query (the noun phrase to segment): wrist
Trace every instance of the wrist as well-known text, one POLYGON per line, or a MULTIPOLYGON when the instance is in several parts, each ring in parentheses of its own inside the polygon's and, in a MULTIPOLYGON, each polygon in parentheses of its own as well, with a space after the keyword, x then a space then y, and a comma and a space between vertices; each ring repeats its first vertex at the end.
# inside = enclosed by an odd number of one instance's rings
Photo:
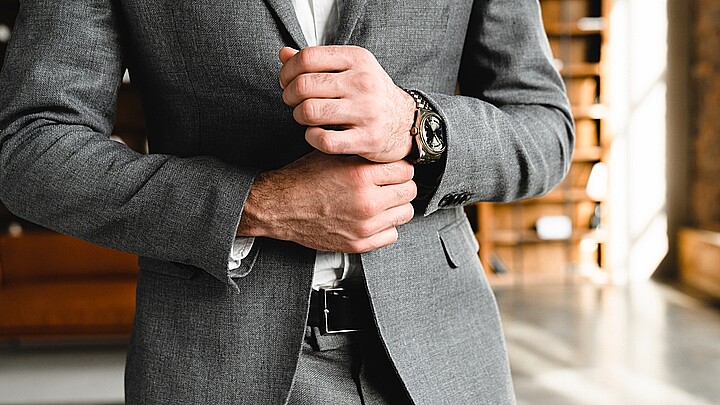
POLYGON ((266 207, 269 197, 272 193, 268 189, 272 183, 268 178, 272 176, 270 172, 259 173, 252 186, 245 202, 237 230, 237 236, 248 237, 258 237, 269 236, 267 230, 271 228, 267 225, 271 221, 269 217, 273 211, 266 207))
POLYGON ((398 86, 398 98, 395 103, 394 117, 393 118, 395 122, 393 130, 397 136, 392 137, 396 140, 392 146, 394 150, 393 155, 396 160, 400 160, 411 154, 414 147, 414 142, 413 138, 410 134, 415 120, 416 104, 412 96, 403 89, 398 86))

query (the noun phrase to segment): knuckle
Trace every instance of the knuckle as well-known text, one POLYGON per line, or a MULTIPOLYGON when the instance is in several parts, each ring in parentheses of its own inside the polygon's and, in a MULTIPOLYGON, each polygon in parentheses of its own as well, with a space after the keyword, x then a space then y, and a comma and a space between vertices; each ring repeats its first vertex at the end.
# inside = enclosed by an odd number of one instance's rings
POLYGON ((280 69, 279 74, 281 85, 286 86, 288 85, 289 80, 289 76, 290 74, 287 67, 284 66, 280 69))
POLYGON ((300 95, 305 95, 310 92, 312 83, 310 81, 308 75, 301 75, 296 78, 295 83, 295 92, 300 95))
POLYGON ((376 215, 378 211, 379 204, 375 201, 371 199, 363 199, 358 205, 358 211, 359 215, 363 218, 370 218, 376 215))
POLYGON ((385 164, 383 164, 383 167, 384 175, 388 177, 389 178, 395 179, 399 179, 400 175, 397 164, 389 163, 385 164))
POLYGON ((359 92, 364 93, 370 92, 374 90, 375 81, 373 75, 368 72, 362 71, 356 73, 355 82, 356 87, 359 92))
POLYGON ((368 49, 361 47, 358 46, 357 49, 359 49, 360 54, 364 57, 372 57, 373 55, 368 49))
POLYGON ((407 202, 411 201, 414 197, 412 188, 408 187, 400 187, 395 190, 396 201, 403 202, 407 202))
MULTIPOLYGON (((383 144, 384 137, 377 132, 365 130, 361 128, 362 134, 363 134, 362 138, 366 144, 370 147, 374 149, 379 149, 379 145, 383 144)), ((365 121, 366 128, 375 126, 374 120, 368 117, 365 121)))
POLYGON ((292 97, 288 88, 287 88, 283 91, 282 95, 282 99, 283 101, 286 105, 290 105, 292 100, 292 97))
POLYGON ((304 67, 312 65, 316 57, 316 53, 314 48, 311 47, 300 50, 296 56, 300 65, 304 67))
POLYGON ((386 164, 382 164, 382 168, 385 175, 392 178, 399 178, 402 174, 400 167, 397 163, 384 163, 386 164))
POLYGON ((329 74, 325 73, 320 73, 322 74, 318 74, 313 78, 315 83, 322 85, 334 84, 336 80, 334 77, 329 74))
POLYGON ((358 225, 356 231, 357 236, 363 239, 364 239, 368 238, 374 234, 372 227, 367 223, 365 222, 358 225))
POLYGON ((317 141, 317 148, 324 152, 331 153, 335 152, 336 146, 335 138, 325 131, 319 131, 316 137, 317 141))
POLYGON ((362 61, 363 60, 367 60, 373 58, 374 60, 374 56, 368 49, 358 46, 352 46, 352 48, 351 48, 354 53, 356 58, 362 61))
POLYGON ((373 170, 372 166, 366 165, 360 165, 355 167, 355 169, 353 172, 353 179, 356 185, 361 186, 371 183, 374 176, 373 170))
POLYGON ((299 107, 301 115, 307 123, 312 123, 316 121, 318 117, 318 109, 315 103, 311 100, 305 100, 299 107))

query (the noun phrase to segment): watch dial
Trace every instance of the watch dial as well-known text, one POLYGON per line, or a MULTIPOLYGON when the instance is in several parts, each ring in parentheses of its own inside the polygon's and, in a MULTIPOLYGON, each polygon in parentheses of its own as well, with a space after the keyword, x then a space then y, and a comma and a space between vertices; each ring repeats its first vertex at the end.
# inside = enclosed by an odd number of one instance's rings
POLYGON ((433 114, 434 115, 430 115, 424 120, 423 127, 425 134, 425 141, 428 147, 435 151, 442 151, 444 147, 444 138, 442 122, 438 116, 433 114))

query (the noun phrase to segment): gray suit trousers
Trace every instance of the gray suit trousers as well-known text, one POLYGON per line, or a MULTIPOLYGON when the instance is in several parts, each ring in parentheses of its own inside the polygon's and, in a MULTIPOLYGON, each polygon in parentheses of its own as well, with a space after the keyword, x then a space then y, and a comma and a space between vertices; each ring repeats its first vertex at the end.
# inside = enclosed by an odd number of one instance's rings
POLYGON ((320 336, 318 328, 308 327, 302 347, 288 405, 311 405, 324 403, 338 405, 408 405, 412 403, 384 348, 376 330, 346 334, 320 336))

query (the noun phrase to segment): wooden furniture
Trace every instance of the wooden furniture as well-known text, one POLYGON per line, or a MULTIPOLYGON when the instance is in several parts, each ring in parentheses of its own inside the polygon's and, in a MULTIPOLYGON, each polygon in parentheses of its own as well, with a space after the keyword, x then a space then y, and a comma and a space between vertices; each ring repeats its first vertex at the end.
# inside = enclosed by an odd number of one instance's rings
MULTIPOLYGON (((125 338, 129 336, 134 314, 136 277, 138 269, 136 256, 97 246, 77 239, 52 232, 15 217, 0 204, 0 342, 26 339, 125 338)), ((138 94, 126 83, 120 88, 115 134, 132 148, 141 152, 146 150, 144 124, 138 94)), ((17 0, 0 0, 0 67, 4 59, 5 51, 19 4, 17 0)))
POLYGON ((687 158, 691 164, 687 182, 689 194, 689 208, 685 227, 678 232, 678 249, 680 273, 680 279, 683 284, 720 302, 720 183, 717 179, 720 175, 720 160, 718 160, 718 145, 720 141, 720 123, 717 119, 718 105, 720 101, 720 49, 717 45, 720 40, 720 20, 717 18, 720 4, 707 0, 695 0, 691 7, 696 11, 691 18, 690 52, 692 56, 690 69, 693 73, 691 81, 693 110, 689 117, 692 124, 692 134, 689 140, 691 144, 687 158))
POLYGON ((137 258, 132 255, 115 251, 42 229, 35 228, 13 235, 7 233, 0 235, 0 341, 32 338, 121 337, 129 336, 134 314, 135 282, 137 274, 137 258))
POLYGON ((678 238, 681 282, 715 300, 720 300, 720 232, 690 228, 684 228, 679 231, 678 238))
POLYGON ((507 204, 483 203, 477 204, 477 237, 480 244, 480 255, 491 280, 496 283, 510 283, 563 277, 580 272, 595 272, 604 266, 603 253, 607 247, 605 226, 608 209, 605 194, 607 186, 607 168, 604 164, 609 146, 609 135, 605 123, 606 109, 602 103, 605 84, 603 43, 606 36, 606 17, 610 0, 541 0, 543 19, 557 68, 565 81, 576 122, 576 148, 570 173, 558 187, 546 196, 507 204), (538 219, 554 217, 557 232, 569 218, 572 227, 565 236, 554 238, 543 237, 537 231, 538 219))

